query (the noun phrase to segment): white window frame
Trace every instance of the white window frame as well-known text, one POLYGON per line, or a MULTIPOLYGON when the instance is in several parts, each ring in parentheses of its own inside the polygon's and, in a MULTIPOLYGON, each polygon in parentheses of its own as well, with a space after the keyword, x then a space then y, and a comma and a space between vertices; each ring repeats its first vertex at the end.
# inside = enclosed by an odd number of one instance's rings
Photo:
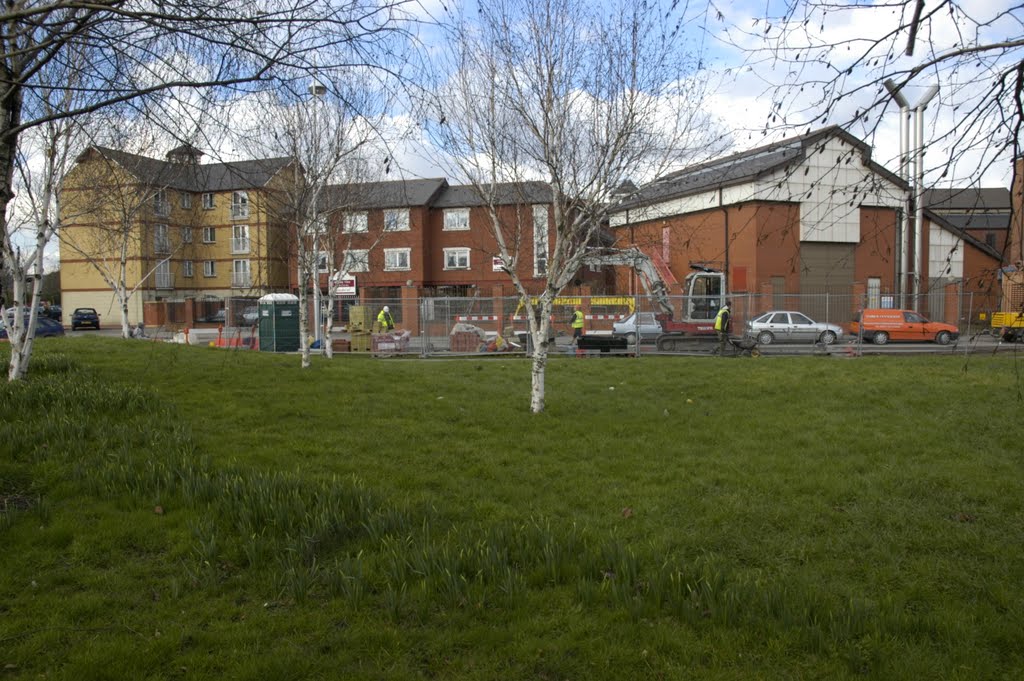
POLYGON ((170 253, 171 249, 169 235, 168 225, 162 223, 153 225, 153 240, 154 252, 165 254, 170 253))
POLYGON ((203 228, 203 232, 202 241, 205 244, 211 244, 216 243, 216 228, 208 226, 203 228))
POLYGON ((405 209, 388 209, 384 211, 384 232, 398 232, 410 230, 410 220, 409 211, 406 207, 405 209))
POLYGON ((234 259, 232 262, 232 288, 250 288, 252 285, 250 259, 234 259))
POLYGON ((349 272, 369 272, 369 249, 349 249, 344 252, 342 262, 342 271, 349 272))
POLYGON ((203 192, 202 195, 202 208, 205 210, 211 210, 215 208, 215 197, 214 193, 210 192, 203 192))
POLYGON ((192 208, 192 195, 187 192, 179 192, 179 207, 184 210, 188 210, 192 208))
POLYGON ((183 277, 190 278, 194 277, 194 264, 192 260, 185 260, 182 262, 183 272, 183 277))
POLYGON ((386 248, 384 251, 384 271, 407 271, 411 270, 411 248, 386 248), (404 259, 404 264, 401 263, 404 259))
POLYGON ((203 276, 208 278, 212 278, 217 276, 216 269, 216 261, 212 260, 205 260, 203 263, 203 276))
POLYGON ((193 232, 191 226, 183 226, 181 229, 181 235, 182 243, 187 244, 193 243, 193 232))
POLYGON ((153 199, 154 214, 161 217, 166 217, 170 215, 170 205, 167 199, 167 193, 165 189, 159 189, 154 192, 153 199))
POLYGON ((444 270, 467 270, 471 269, 470 249, 467 247, 453 247, 451 248, 444 248, 444 270), (459 263, 464 258, 465 264, 459 263))
POLYGON ((454 208, 444 210, 444 218, 443 231, 470 231, 470 208, 454 208))
POLYGON ((232 254, 249 254, 251 249, 251 244, 248 224, 237 224, 232 226, 232 231, 231 250, 232 254))
POLYGON ((545 276, 547 272, 547 267, 549 255, 549 205, 533 205, 533 219, 534 255, 533 260, 535 277, 545 276))
POLYGON ((329 254, 325 251, 318 251, 316 255, 316 267, 318 273, 325 273, 329 271, 328 262, 328 256, 329 254))
POLYGON ((232 191, 231 208, 231 215, 232 219, 247 219, 249 216, 249 199, 247 191, 232 191))
POLYGON ((343 233, 349 234, 356 233, 364 233, 368 232, 368 215, 365 211, 361 212, 345 213, 343 220, 343 233))
POLYGON ((155 288, 162 289, 173 289, 173 276, 170 270, 170 261, 164 260, 157 263, 153 272, 155 283, 155 288))

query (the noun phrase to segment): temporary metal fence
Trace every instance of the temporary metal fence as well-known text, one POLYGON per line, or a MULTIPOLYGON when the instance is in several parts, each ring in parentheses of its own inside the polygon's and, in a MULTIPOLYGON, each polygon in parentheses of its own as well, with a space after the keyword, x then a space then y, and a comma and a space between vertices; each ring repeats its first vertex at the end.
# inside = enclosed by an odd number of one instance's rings
MULTIPOLYGON (((528 309, 518 297, 409 297, 371 299, 335 298, 330 326, 331 339, 351 341, 350 314, 354 306, 365 307, 360 317, 374 320, 386 304, 404 340, 398 347, 403 354, 425 357, 503 353, 532 354, 534 344, 529 332, 528 309)), ((769 311, 796 311, 817 322, 837 325, 844 330, 843 342, 857 341, 849 334, 850 324, 860 310, 868 306, 897 308, 898 298, 886 292, 828 292, 791 294, 768 293, 762 294, 739 293, 728 296, 732 309, 732 337, 744 337, 748 322, 769 311)), ((648 296, 565 296, 556 297, 549 321, 549 353, 553 355, 579 354, 570 322, 577 307, 584 313, 584 335, 594 338, 623 338, 636 329, 623 326, 628 319, 650 320, 666 311, 648 296)), ((184 324, 189 309, 195 326, 222 327, 226 330, 253 329, 258 323, 256 298, 230 298, 167 302, 167 320, 184 324)), ((958 325, 964 338, 986 328, 991 310, 976 308, 974 296, 956 286, 946 286, 915 299, 905 298, 907 310, 915 308, 932 320, 958 325)), ((692 297, 677 296, 668 298, 674 320, 697 317, 707 335, 722 301, 720 296, 692 297)), ((657 332, 641 336, 637 342, 610 348, 606 354, 648 355, 679 351, 659 349, 657 332)), ((308 335, 317 339, 312 296, 308 297, 308 335)), ((374 344, 351 344, 373 352, 374 344)), ((714 344, 705 344, 696 351, 709 352, 714 344)), ((321 299, 322 315, 327 313, 327 299, 321 299)))

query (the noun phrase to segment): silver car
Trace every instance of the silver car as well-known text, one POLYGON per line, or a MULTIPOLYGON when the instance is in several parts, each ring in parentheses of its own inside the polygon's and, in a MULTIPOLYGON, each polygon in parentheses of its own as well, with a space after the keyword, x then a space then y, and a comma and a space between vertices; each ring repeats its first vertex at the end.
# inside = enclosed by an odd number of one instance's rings
POLYGON ((821 343, 827 345, 834 343, 843 337, 843 328, 833 324, 816 322, 800 312, 790 311, 768 311, 747 322, 746 327, 747 335, 755 338, 759 345, 769 345, 775 343, 821 343))
POLYGON ((638 335, 643 340, 656 338, 663 332, 660 324, 655 318, 655 313, 651 312, 634 313, 622 320, 613 323, 613 336, 625 337, 629 344, 636 343, 638 335))

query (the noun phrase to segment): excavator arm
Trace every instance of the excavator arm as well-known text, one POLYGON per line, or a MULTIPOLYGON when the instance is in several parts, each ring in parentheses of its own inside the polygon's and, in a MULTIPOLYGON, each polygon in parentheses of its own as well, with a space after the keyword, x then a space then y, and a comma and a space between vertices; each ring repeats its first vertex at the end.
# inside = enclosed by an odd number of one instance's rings
POLYGON ((670 319, 674 315, 674 310, 669 297, 668 287, 658 271, 652 259, 637 248, 631 247, 624 249, 594 249, 586 254, 583 259, 583 264, 590 266, 627 266, 636 271, 647 294, 670 319))

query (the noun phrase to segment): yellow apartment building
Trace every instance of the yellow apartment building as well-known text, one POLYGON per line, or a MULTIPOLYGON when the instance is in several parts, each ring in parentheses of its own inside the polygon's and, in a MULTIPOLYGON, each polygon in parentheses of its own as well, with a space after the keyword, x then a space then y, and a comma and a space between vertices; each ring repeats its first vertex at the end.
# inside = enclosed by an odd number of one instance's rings
POLYGON ((103 325, 118 325, 120 305, 113 282, 123 281, 125 290, 132 292, 127 304, 130 325, 142 320, 145 302, 194 300, 220 310, 225 299, 256 298, 266 293, 289 290, 288 261, 289 243, 288 226, 281 216, 283 189, 294 177, 295 167, 287 157, 227 163, 200 163, 201 152, 187 145, 171 150, 163 160, 97 146, 85 150, 62 181, 60 244, 62 304, 68 318, 76 307, 92 307, 99 311, 103 325))

